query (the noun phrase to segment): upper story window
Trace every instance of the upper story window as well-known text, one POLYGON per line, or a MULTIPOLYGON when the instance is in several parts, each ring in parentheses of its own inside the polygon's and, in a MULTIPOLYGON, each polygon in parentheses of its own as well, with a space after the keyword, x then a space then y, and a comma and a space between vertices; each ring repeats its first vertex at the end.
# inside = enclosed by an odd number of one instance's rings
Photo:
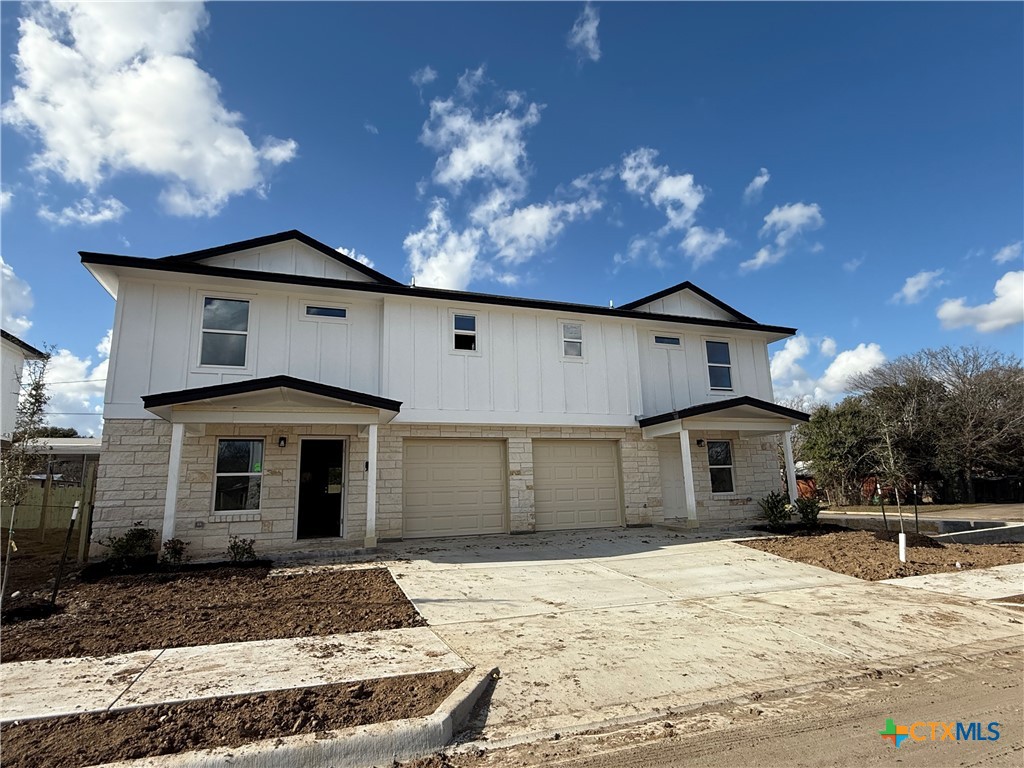
POLYGON ((214 512, 246 511, 255 511, 260 509, 261 488, 263 469, 264 441, 260 439, 221 439, 218 443, 216 466, 216 480, 214 498, 214 512))
POLYGON ((342 307, 328 306, 320 306, 308 304, 305 307, 305 314, 307 317, 341 319, 347 318, 347 309, 342 307))
POLYGON ((477 331, 476 316, 465 314, 453 314, 453 349, 457 350, 472 351, 478 350, 477 339, 477 331))
POLYGON ((730 441, 720 441, 708 440, 707 445, 709 469, 712 489, 712 493, 730 493, 734 491, 733 470, 733 461, 730 441))
POLYGON ((731 370, 730 346, 726 341, 705 341, 710 386, 711 390, 733 390, 731 370))
POLYGON ((582 324, 570 322, 562 322, 561 327, 563 350, 563 356, 579 358, 583 357, 583 329, 582 324))
POLYGON ((681 340, 679 336, 655 335, 654 338, 654 343, 659 346, 665 346, 678 348, 681 347, 681 340))
POLYGON ((241 367, 245 367, 249 316, 249 301, 233 299, 206 297, 204 301, 202 323, 200 365, 241 367))

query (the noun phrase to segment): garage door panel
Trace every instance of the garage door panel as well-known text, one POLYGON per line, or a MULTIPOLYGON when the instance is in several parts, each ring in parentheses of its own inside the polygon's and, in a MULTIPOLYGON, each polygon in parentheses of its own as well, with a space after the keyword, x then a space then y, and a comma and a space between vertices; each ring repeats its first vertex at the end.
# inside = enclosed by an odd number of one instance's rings
POLYGON ((406 538, 498 533, 506 531, 506 487, 504 450, 502 441, 442 440, 405 440, 403 448, 403 533, 406 538))
POLYGON ((618 460, 616 445, 613 441, 591 440, 535 440, 533 444, 536 522, 537 530, 551 530, 618 526, 621 519, 618 460))

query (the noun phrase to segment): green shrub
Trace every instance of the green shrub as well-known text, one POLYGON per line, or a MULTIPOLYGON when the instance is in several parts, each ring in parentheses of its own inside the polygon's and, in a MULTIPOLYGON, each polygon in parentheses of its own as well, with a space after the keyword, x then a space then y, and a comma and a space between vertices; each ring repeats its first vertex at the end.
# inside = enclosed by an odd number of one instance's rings
POLYGON ((816 529, 819 524, 818 520, 819 506, 817 499, 813 498, 798 498, 796 502, 796 511, 803 526, 808 529, 816 529))
POLYGON ((155 553, 158 533, 155 529, 147 528, 142 521, 136 521, 132 527, 119 536, 112 536, 100 541, 101 545, 108 547, 109 551, 106 558, 112 570, 123 570, 140 561, 152 557, 155 553))
POLYGON ((172 565, 181 565, 186 559, 186 553, 189 543, 177 538, 172 538, 163 542, 162 551, 160 558, 161 562, 172 565))
POLYGON ((229 538, 228 553, 230 561, 235 563, 239 562, 252 561, 257 559, 254 546, 255 539, 241 539, 237 536, 233 536, 229 538))
POLYGON ((776 491, 769 494, 757 503, 761 510, 760 518, 766 521, 769 529, 775 531, 781 530, 791 517, 792 511, 792 506, 789 502, 788 497, 780 492, 776 491))

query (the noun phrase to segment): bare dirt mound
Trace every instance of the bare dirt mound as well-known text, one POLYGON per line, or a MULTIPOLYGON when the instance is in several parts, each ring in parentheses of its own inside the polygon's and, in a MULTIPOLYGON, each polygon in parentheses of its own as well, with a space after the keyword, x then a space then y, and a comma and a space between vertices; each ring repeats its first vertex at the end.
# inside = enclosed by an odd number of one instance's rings
POLYGON ((907 563, 901 563, 898 558, 897 534, 893 533, 860 531, 752 540, 740 542, 749 547, 866 580, 878 580, 947 572, 1024 562, 1024 544, 942 544, 925 536, 908 534, 907 563))
POLYGON ((466 672, 442 672, 365 681, 357 685, 345 684, 160 705, 110 713, 77 715, 4 726, 3 760, 5 768, 59 767, 89 765, 213 747, 232 747, 255 741, 306 733, 317 733, 376 722, 422 716, 432 713, 466 676, 466 672))
POLYGON ((156 648, 300 637, 423 626, 424 622, 385 568, 322 570, 276 575, 267 567, 222 567, 191 572, 139 574, 105 577, 93 583, 79 583, 60 594, 61 611, 57 614, 18 621, 16 616, 4 616, 1 650, 3 662, 88 655, 102 656, 156 648))

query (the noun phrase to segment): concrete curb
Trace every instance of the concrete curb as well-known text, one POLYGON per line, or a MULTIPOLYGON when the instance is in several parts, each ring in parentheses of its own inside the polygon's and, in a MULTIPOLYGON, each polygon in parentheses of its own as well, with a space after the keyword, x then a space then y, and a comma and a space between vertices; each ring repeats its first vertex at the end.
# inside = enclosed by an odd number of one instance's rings
POLYGON ((262 740, 236 747, 224 747, 101 764, 92 768, 304 768, 308 766, 330 766, 334 768, 366 768, 427 756, 443 749, 467 722, 480 697, 501 672, 495 667, 484 674, 472 672, 431 715, 349 728, 341 730, 262 740))

